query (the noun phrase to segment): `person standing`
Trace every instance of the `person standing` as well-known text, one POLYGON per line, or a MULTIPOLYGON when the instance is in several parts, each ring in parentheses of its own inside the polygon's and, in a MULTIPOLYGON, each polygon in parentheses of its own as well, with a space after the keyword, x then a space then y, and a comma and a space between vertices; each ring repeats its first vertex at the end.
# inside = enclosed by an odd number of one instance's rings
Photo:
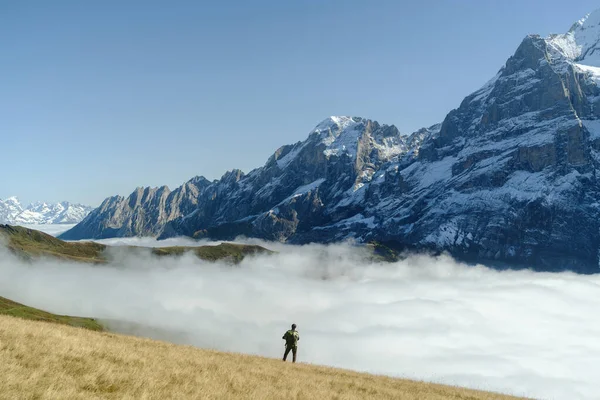
POLYGON ((297 351, 297 344, 300 338, 297 330, 296 329, 296 324, 292 324, 290 330, 286 331, 282 338, 286 341, 285 346, 285 350, 283 358, 283 361, 285 361, 290 351, 292 351, 293 355, 293 363, 297 362, 296 361, 297 351))

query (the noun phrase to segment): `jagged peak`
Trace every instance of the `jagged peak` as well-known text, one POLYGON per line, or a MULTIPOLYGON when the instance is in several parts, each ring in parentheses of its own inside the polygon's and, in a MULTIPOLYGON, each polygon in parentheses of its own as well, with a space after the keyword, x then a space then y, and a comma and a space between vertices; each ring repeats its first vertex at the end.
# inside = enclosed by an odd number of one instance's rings
POLYGON ((441 122, 432 125, 428 127, 423 127, 414 132, 407 136, 409 140, 413 137, 419 135, 434 135, 438 133, 441 129, 442 124, 441 122))
POLYGON ((500 68, 497 74, 480 88, 469 95, 462 101, 461 106, 474 102, 484 104, 493 97, 492 92, 501 78, 515 74, 520 74, 524 71, 530 69, 535 70, 540 60, 544 58, 552 60, 554 69, 560 71, 568 65, 574 65, 585 71, 593 71, 600 76, 600 35, 600 8, 582 18, 573 24, 567 33, 559 34, 551 34, 544 38, 537 34, 529 34, 524 38, 512 57, 507 60, 504 66, 500 68))
POLYGON ((6 203, 13 203, 20 204, 20 202, 17 196, 10 196, 4 200, 0 199, 0 201, 2 201, 6 203))
POLYGON ((359 123, 363 121, 363 118, 359 117, 345 116, 330 116, 322 121, 313 129, 312 133, 326 134, 339 132, 359 123))
POLYGON ((545 39, 548 44, 560 52, 568 59, 591 66, 600 66, 600 8, 582 18, 573 24, 567 33, 563 34, 554 34, 550 35, 545 39))
POLYGON ((158 186, 154 187, 150 186, 138 186, 134 191, 134 193, 139 192, 150 191, 148 192, 162 191, 166 190, 168 191, 170 190, 168 186, 166 185, 161 185, 163 186, 158 186))
POLYGON ((121 202, 125 200, 125 197, 121 195, 115 195, 106 198, 102 201, 99 207, 99 209, 103 209, 109 206, 109 205, 121 202))
POLYGON ((233 169, 225 172, 219 181, 228 182, 232 181, 236 182, 238 181, 245 175, 243 171, 239 169, 233 169))
POLYGON ((381 124, 378 121, 362 117, 354 116, 330 116, 322 121, 311 131, 311 135, 316 133, 326 137, 332 134, 336 136, 345 132, 353 130, 356 126, 364 126, 371 125, 372 129, 376 130, 380 128, 385 128, 395 130, 399 133, 398 129, 395 125, 381 124))
POLYGON ((316 136, 320 142, 326 146, 325 154, 328 156, 335 155, 339 155, 343 153, 347 153, 351 156, 355 155, 356 151, 356 143, 363 129, 356 129, 363 125, 363 121, 369 121, 360 117, 342 116, 330 116, 317 125, 308 137, 316 136))
POLYGON ((591 26, 596 26, 600 24, 600 8, 593 11, 582 18, 573 24, 570 29, 568 33, 573 33, 591 26))
POLYGON ((202 188, 208 186, 212 183, 206 177, 199 175, 192 178, 185 182, 182 186, 182 188, 191 185, 202 188))

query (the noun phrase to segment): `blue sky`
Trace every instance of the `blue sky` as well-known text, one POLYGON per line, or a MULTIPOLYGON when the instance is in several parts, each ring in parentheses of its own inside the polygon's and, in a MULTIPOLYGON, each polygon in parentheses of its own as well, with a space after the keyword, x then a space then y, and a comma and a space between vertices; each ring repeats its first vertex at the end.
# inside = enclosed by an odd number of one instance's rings
POLYGON ((309 131, 328 115, 357 115, 396 125, 404 134, 440 121, 468 95, 493 76, 528 33, 548 34, 566 32, 572 23, 600 6, 596 1, 439 0, 403 1, 161 1, 49 1, 0 2, 0 72, 4 78, 0 95, 1 199, 15 194, 25 202, 66 200, 97 205, 108 195, 128 195, 135 187, 168 185, 171 189, 198 174, 214 180, 233 167, 248 171, 263 164, 277 147, 305 139, 309 131))

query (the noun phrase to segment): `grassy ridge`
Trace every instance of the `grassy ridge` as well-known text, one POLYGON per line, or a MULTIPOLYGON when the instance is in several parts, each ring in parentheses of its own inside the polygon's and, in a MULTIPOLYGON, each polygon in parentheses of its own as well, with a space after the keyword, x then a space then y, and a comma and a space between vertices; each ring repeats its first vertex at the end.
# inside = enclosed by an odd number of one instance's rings
POLYGON ((274 252, 257 245, 250 245, 230 243, 222 243, 215 246, 183 247, 179 246, 169 247, 155 248, 152 250, 153 254, 161 256, 168 255, 180 255, 186 252, 192 252, 198 257, 204 260, 210 261, 225 260, 229 260, 235 262, 239 262, 245 257, 249 255, 261 254, 270 254, 274 252))
POLYGON ((2 297, 0 297, 0 315, 6 315, 31 320, 49 322, 77 327, 80 327, 96 331, 102 331, 103 327, 95 320, 91 318, 73 317, 53 314, 18 303, 2 297))
MULTIPOLYGON (((5 238, 8 248, 16 254, 27 259, 44 256, 74 261, 93 263, 107 263, 105 252, 110 246, 91 242, 66 242, 39 231, 17 226, 0 225, 0 236, 5 238)), ((152 248, 153 254, 160 256, 177 256, 187 252, 191 252, 201 259, 208 261, 224 260, 234 262, 239 262, 247 255, 272 253, 271 251, 257 245, 252 245, 228 243, 222 243, 215 246, 181 247, 183 246, 152 248)), ((122 246, 133 249, 140 247, 132 246, 122 246)))
POLYGON ((90 242, 79 242, 75 243, 65 242, 52 236, 42 232, 18 226, 0 225, 0 235, 6 239, 8 248, 18 255, 26 258, 30 258, 42 256, 48 256, 75 261, 92 262, 97 263, 105 261, 103 253, 107 246, 101 244, 90 242))
POLYGON ((288 399, 409 399, 442 400, 510 399, 514 397, 460 388, 377 376, 343 370, 302 364, 293 364, 266 358, 205 350, 134 337, 111 334, 0 316, 0 397, 8 399, 26 398, 63 399, 88 399, 92 398, 113 399, 288 399))

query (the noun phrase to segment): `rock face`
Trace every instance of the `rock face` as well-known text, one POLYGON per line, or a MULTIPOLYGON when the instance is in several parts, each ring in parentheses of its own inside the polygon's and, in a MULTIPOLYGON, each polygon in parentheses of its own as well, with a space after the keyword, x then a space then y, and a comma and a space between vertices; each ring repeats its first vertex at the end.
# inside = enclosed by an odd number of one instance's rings
POLYGON ((448 114, 443 123, 403 137, 394 126, 383 125, 371 120, 354 117, 330 117, 318 125, 305 141, 279 148, 263 166, 245 175, 235 169, 212 183, 197 177, 171 193, 167 188, 137 190, 129 198, 111 197, 77 226, 61 237, 69 239, 140 235, 156 235, 163 238, 182 234, 199 238, 231 239, 239 235, 297 243, 339 241, 350 237, 360 241, 379 240, 401 248, 445 250, 464 260, 531 266, 543 270, 571 269, 582 272, 596 272, 599 264, 600 226, 598 172, 600 159, 600 10, 577 22, 568 33, 546 37, 527 36, 495 77, 448 114))
POLYGON ((115 196, 106 199, 80 223, 60 236, 61 239, 70 240, 84 238, 102 238, 136 236, 156 236, 168 221, 175 219, 193 212, 198 207, 198 197, 204 188, 211 183, 203 177, 195 177, 172 192, 165 186, 158 188, 137 188, 129 197, 115 196))
POLYGON ((24 224, 74 224, 82 221, 93 208, 88 206, 66 202, 51 204, 40 202, 33 203, 24 208, 16 197, 11 197, 5 200, 0 200, 0 223, 17 225, 24 224))

